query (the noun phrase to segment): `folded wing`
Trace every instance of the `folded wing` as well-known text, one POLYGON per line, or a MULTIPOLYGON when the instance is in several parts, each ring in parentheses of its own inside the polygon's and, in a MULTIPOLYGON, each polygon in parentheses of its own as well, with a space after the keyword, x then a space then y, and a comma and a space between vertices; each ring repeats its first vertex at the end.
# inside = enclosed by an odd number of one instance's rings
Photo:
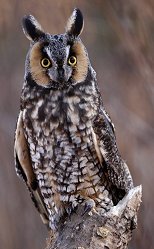
POLYGON ((49 221, 48 218, 48 213, 43 201, 43 200, 37 181, 32 167, 30 155, 27 141, 24 132, 22 116, 22 112, 21 111, 18 118, 17 125, 15 135, 14 153, 15 159, 15 166, 18 177, 19 176, 23 179, 26 184, 27 187, 30 192, 30 195, 35 205, 35 206, 39 212, 43 222, 45 224, 48 226, 49 221))
POLYGON ((100 111, 93 121, 92 132, 93 139, 96 151, 99 158, 102 156, 101 163, 104 168, 104 177, 106 177, 111 192, 113 197, 113 202, 116 204, 119 200, 123 198, 126 193, 132 188, 133 188, 133 181, 129 170, 127 165, 121 157, 118 150, 116 142, 116 139, 114 131, 114 127, 112 123, 110 118, 104 109, 105 108, 101 108, 100 111))

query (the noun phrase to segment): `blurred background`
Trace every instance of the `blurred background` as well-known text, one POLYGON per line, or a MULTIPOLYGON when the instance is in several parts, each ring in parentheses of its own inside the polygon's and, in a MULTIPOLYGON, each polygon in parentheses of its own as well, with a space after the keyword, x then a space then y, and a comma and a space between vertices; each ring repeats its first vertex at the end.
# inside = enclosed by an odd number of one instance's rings
POLYGON ((38 214, 34 208, 24 184, 17 178, 14 168, 13 150, 14 134, 16 119, 19 109, 19 100, 23 82, 25 57, 29 47, 29 43, 22 31, 21 22, 23 15, 31 13, 37 18, 46 31, 53 33, 59 33, 64 32, 64 26, 74 7, 78 7, 83 11, 85 22, 85 26, 84 31, 81 37, 88 50, 92 64, 97 73, 98 83, 102 93, 105 107, 111 116, 116 128, 117 143, 123 158, 127 161, 133 177, 135 185, 143 184, 143 202, 140 209, 138 224, 138 229, 133 232, 133 239, 129 247, 131 249, 154 249, 154 217, 153 213, 154 207, 154 189, 153 185, 154 179, 154 64, 154 0, 130 0, 126 1, 118 0, 56 0, 26 0, 0 0, 0 55, 1 59, 0 68, 0 174, 0 247, 7 249, 43 249, 45 245, 45 241, 48 234, 38 214))

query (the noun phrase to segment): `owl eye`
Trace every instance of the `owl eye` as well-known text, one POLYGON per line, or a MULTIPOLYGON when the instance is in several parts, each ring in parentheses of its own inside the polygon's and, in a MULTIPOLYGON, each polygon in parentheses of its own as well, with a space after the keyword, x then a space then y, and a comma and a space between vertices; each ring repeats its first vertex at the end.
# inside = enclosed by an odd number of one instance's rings
POLYGON ((41 61, 41 63, 42 67, 47 68, 51 66, 51 61, 47 58, 43 58, 41 61))
POLYGON ((72 66, 75 66, 77 62, 77 58, 74 56, 70 56, 68 60, 68 64, 72 66))

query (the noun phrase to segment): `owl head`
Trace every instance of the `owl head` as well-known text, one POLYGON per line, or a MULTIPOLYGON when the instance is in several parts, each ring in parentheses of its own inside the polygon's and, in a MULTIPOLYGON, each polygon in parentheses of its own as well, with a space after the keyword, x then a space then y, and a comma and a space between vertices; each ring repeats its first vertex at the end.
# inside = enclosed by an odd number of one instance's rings
POLYGON ((88 55, 84 46, 79 37, 83 29, 84 23, 82 14, 79 9, 74 9, 73 13, 68 20, 66 27, 66 32, 63 34, 51 35, 53 34, 46 33, 36 19, 31 15, 25 16, 23 19, 23 30, 26 36, 30 41, 30 48, 27 56, 26 63, 26 70, 25 75, 26 79, 30 76, 34 83, 46 88, 61 89, 77 83, 82 82, 86 79, 88 71, 89 63, 88 55))

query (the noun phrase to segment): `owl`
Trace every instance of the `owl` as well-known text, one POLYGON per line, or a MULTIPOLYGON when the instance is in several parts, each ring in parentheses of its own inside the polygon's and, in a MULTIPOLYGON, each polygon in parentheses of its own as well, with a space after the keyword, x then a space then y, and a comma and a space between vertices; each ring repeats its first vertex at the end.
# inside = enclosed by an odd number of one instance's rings
POLYGON ((83 205, 84 212, 88 212, 92 210, 103 213, 108 211, 121 200, 124 196, 133 186, 132 178, 128 168, 118 151, 113 123, 104 108, 101 95, 97 83, 96 74, 92 66, 86 49, 80 38, 81 33, 84 25, 83 16, 79 9, 75 9, 68 20, 65 33, 54 35, 45 32, 35 18, 31 15, 23 17, 23 32, 30 41, 30 47, 26 58, 24 82, 21 95, 20 110, 16 126, 14 151, 15 157, 16 172, 25 182, 35 205, 38 210, 43 221, 51 229, 57 229, 60 219, 66 215, 70 215, 79 205, 83 205))

